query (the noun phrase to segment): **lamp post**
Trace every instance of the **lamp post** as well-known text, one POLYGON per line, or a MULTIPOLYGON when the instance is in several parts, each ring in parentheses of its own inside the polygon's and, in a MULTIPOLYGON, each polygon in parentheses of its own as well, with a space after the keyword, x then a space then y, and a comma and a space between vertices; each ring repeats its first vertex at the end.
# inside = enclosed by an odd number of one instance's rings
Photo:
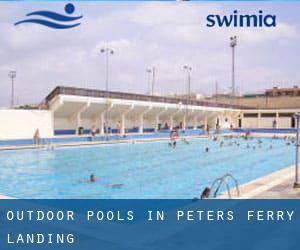
POLYGON ((188 65, 184 65, 183 68, 187 73, 187 93, 188 91, 187 95, 186 106, 185 123, 185 128, 186 126, 186 121, 188 113, 188 105, 190 104, 191 94, 191 75, 192 67, 188 65))
POLYGON ((14 96, 15 98, 14 87, 14 80, 16 77, 16 71, 10 71, 8 75, 11 79, 11 107, 14 107, 15 103, 14 96))
POLYGON ((153 66, 152 71, 152 97, 154 94, 154 88, 155 84, 156 70, 155 66, 153 66))
POLYGON ((150 95, 150 91, 152 96, 154 95, 154 93, 155 79, 156 73, 156 69, 154 65, 152 68, 148 68, 146 71, 148 74, 148 81, 149 89, 149 93, 150 95), (150 83, 151 73, 152 75, 152 83, 150 84, 150 83), (151 91, 150 90, 150 85, 151 85, 151 91))
POLYGON ((109 88, 108 82, 109 80, 109 55, 113 55, 115 53, 113 49, 108 47, 105 47, 100 50, 101 53, 105 53, 106 61, 106 71, 105 86, 107 92, 109 88))
POLYGON ((237 38, 236 36, 232 36, 231 38, 230 36, 230 46, 232 49, 232 97, 234 98, 236 93, 235 92, 235 48, 237 45, 237 38))
POLYGON ((151 93, 151 88, 152 90, 151 85, 151 78, 152 70, 153 69, 149 68, 145 71, 147 72, 148 84, 148 89, 147 94, 150 95, 151 93))
POLYGON ((296 137, 296 151, 295 168, 295 179, 294 188, 300 188, 299 171, 299 158, 300 144, 299 140, 300 134, 300 113, 296 113, 294 116, 294 117, 296 121, 297 130, 296 137))
POLYGON ((216 81, 215 84, 215 100, 217 104, 218 102, 218 81, 216 81))
POLYGON ((187 65, 184 65, 183 69, 187 72, 187 86, 188 96, 188 100, 190 100, 191 96, 191 75, 192 67, 187 65))
MULTIPOLYGON (((103 47, 105 48, 101 48, 100 52, 104 54, 105 54, 105 64, 106 69, 105 78, 105 85, 106 95, 106 99, 107 105, 106 103, 105 121, 106 132, 108 135, 108 108, 109 104, 108 102, 109 94, 108 90, 109 92, 109 56, 114 54, 115 53, 113 49, 108 47, 103 47)), ((108 140, 108 137, 107 138, 108 140)))

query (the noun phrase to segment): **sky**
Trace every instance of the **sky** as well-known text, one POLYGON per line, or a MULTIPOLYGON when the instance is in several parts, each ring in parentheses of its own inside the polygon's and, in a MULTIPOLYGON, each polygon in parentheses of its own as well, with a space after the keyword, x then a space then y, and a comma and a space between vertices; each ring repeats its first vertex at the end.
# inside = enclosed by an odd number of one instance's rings
POLYGON ((40 103, 52 89, 59 85, 99 89, 105 89, 105 56, 99 52, 104 45, 114 49, 115 54, 110 56, 109 73, 109 89, 113 91, 144 93, 148 92, 147 68, 156 66, 155 92, 161 94, 186 93, 186 73, 183 69, 184 64, 191 66, 191 91, 208 96, 215 93, 215 81, 218 81, 220 93, 230 92, 231 83, 231 50, 229 46, 229 37, 235 34, 238 38, 238 44, 236 48, 236 84, 239 93, 259 92, 274 86, 291 86, 300 84, 299 55, 300 49, 300 2, 248 2, 241 3, 219 2, 114 2, 85 2, 75 3, 76 9, 73 15, 84 15, 80 26, 67 30, 55 30, 33 24, 13 25, 17 21, 24 19, 27 13, 38 10, 48 10, 64 13, 64 7, 67 2, 44 3, 32 2, 0 2, 0 106, 9 106, 11 86, 8 74, 9 70, 17 70, 17 77, 15 82, 16 104, 40 103), (235 10, 243 14, 256 14, 260 9, 266 14, 277 14, 277 28, 206 28, 206 17, 210 14, 230 14, 235 10))

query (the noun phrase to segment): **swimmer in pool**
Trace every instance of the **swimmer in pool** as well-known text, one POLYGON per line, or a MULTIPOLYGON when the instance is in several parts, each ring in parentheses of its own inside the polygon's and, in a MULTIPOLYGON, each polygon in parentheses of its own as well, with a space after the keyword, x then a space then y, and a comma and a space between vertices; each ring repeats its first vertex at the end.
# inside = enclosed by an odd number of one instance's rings
POLYGON ((93 174, 91 174, 89 179, 81 180, 79 180, 79 183, 95 183, 96 181, 96 176, 93 174))
POLYGON ((188 144, 186 145, 190 144, 185 137, 184 139, 183 137, 182 141, 186 144, 188 144))
POLYGON ((205 152, 209 153, 207 152, 209 152, 209 148, 207 146, 205 149, 205 152))
POLYGON ((92 175, 91 173, 89 182, 91 183, 95 183, 96 181, 96 177, 93 173, 92 175))
POLYGON ((105 187, 110 188, 118 189, 123 187, 125 185, 123 184, 110 184, 105 187))

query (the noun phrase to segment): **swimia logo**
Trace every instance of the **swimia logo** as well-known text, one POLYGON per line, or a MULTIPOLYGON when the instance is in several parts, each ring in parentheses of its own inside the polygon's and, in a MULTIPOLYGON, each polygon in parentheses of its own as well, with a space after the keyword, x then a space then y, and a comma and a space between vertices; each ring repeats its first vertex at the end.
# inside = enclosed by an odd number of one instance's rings
POLYGON ((209 27, 216 27, 214 26, 221 27, 258 27, 260 28, 265 27, 269 28, 272 27, 276 27, 276 15, 268 14, 264 14, 262 10, 258 10, 258 14, 241 14, 236 10, 234 10, 232 14, 228 15, 221 15, 211 14, 206 17, 207 22, 206 26, 209 27))
POLYGON ((73 4, 69 3, 67 4, 66 4, 64 9, 65 13, 66 14, 60 14, 55 12, 44 10, 32 12, 26 15, 28 17, 34 17, 32 18, 31 18, 19 21, 14 24, 15 26, 23 24, 28 23, 36 24, 48 27, 54 29, 68 29, 76 27, 80 25, 82 23, 75 23, 73 22, 80 19, 84 16, 72 16, 72 15, 75 11, 75 7, 73 4))

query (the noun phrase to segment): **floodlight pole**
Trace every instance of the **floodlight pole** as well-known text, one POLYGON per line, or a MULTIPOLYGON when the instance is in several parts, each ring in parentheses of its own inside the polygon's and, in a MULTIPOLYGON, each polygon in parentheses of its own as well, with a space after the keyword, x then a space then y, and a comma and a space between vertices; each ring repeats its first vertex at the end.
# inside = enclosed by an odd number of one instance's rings
MULTIPOLYGON (((190 105, 191 99, 191 75, 192 67, 187 65, 184 65, 183 68, 187 73, 187 90, 188 94, 187 92, 186 106, 185 123, 186 123, 186 121, 188 113, 188 105, 190 105)), ((186 124, 185 125, 186 128, 186 124)))
POLYGON ((236 89, 235 84, 235 48, 237 45, 237 38, 236 36, 232 36, 231 38, 230 36, 230 46, 232 49, 232 97, 234 98, 236 94, 235 87, 236 89))
POLYGON ((300 188, 299 173, 299 162, 300 144, 299 140, 300 134, 300 113, 296 113, 294 116, 294 117, 296 120, 297 129, 296 136, 296 151, 295 168, 295 179, 294 188, 300 188))
MULTIPOLYGON (((106 69, 105 76, 105 81, 106 99, 107 105, 106 109, 108 109, 109 89, 109 56, 114 54, 115 53, 113 49, 108 47, 107 47, 100 49, 100 52, 105 54, 105 64, 106 69)), ((106 132, 107 134, 108 132, 108 111, 106 110, 105 114, 106 132)))
POLYGON ((155 83, 156 69, 154 66, 152 69, 152 88, 151 93, 152 91, 152 97, 154 94, 154 87, 155 83))
POLYGON ((109 78, 109 55, 113 55, 114 54, 114 50, 112 48, 106 47, 100 50, 101 53, 105 53, 106 60, 105 61, 106 65, 105 84, 106 91, 108 92, 109 88, 109 82, 108 84, 109 78))
POLYGON ((11 79, 11 107, 14 107, 15 103, 14 96, 15 98, 14 85, 14 80, 16 77, 16 71, 10 71, 8 75, 11 79))
POLYGON ((152 69, 151 68, 147 68, 146 73, 147 71, 148 85, 148 89, 147 94, 150 95, 152 90, 151 83, 151 79, 152 69))
POLYGON ((187 85, 188 97, 187 95, 188 99, 186 100, 190 100, 191 96, 191 75, 192 67, 187 65, 186 64, 183 68, 187 73, 187 85))
POLYGON ((215 84, 215 100, 217 104, 218 101, 218 81, 216 81, 215 84))

